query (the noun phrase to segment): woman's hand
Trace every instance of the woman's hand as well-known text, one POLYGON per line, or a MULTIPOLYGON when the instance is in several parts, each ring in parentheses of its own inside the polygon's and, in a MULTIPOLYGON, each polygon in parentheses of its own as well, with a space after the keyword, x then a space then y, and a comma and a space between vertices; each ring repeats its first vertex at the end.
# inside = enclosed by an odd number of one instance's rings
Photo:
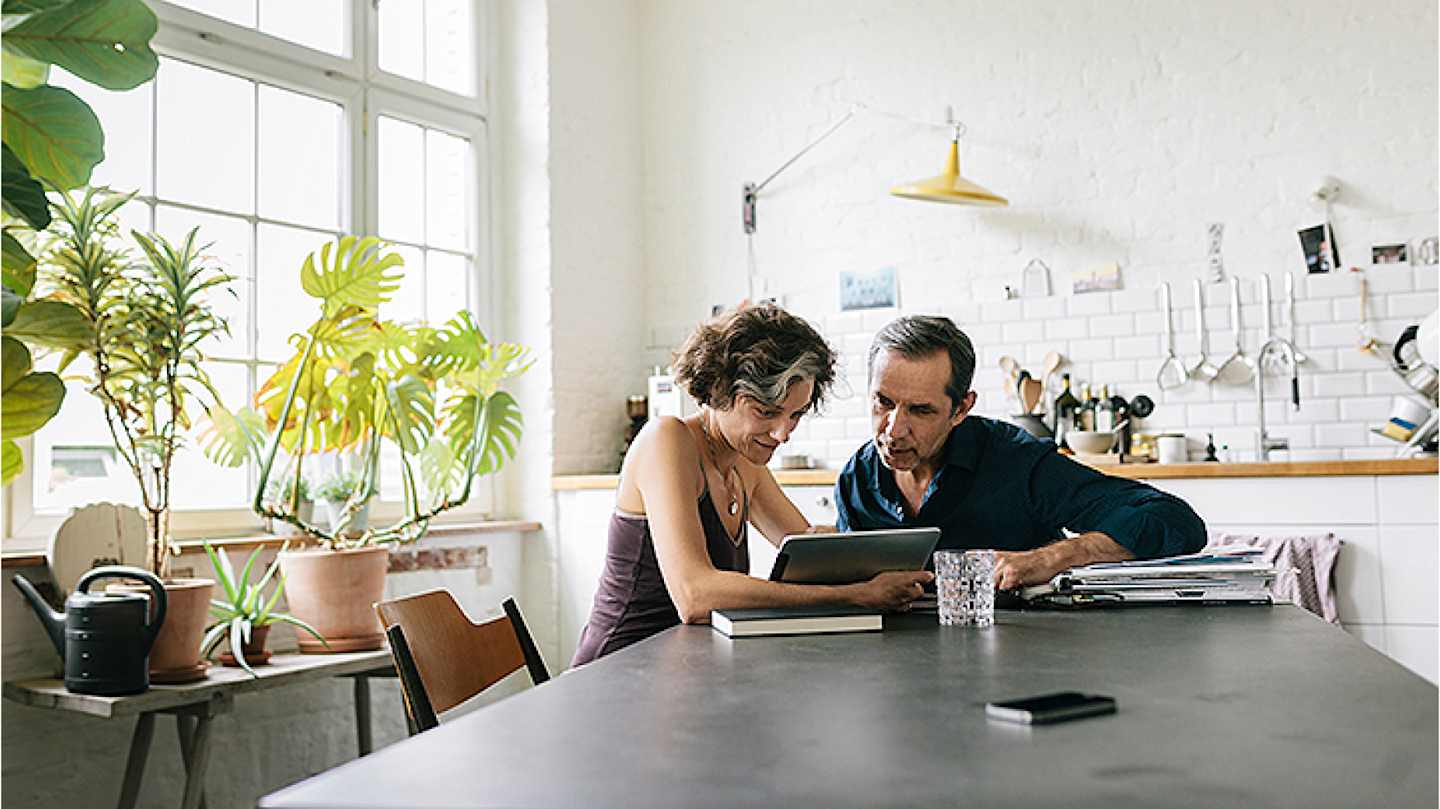
POLYGON ((805 530, 805 534, 826 534, 837 533, 837 529, 834 525, 820 524, 814 524, 805 530))
POLYGON ((934 574, 927 571, 889 571, 880 573, 866 582, 849 585, 849 601, 856 606, 887 611, 906 609, 916 599, 925 593, 923 585, 933 580, 934 574))

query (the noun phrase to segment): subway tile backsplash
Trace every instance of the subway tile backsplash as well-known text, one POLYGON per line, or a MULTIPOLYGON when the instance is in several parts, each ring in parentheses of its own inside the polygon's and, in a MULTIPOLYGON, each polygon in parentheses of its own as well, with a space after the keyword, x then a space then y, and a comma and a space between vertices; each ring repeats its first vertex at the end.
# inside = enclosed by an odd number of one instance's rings
MULTIPOLYGON (((842 354, 843 378, 825 411, 801 424, 784 453, 809 455, 824 466, 838 467, 870 436, 864 359, 874 332, 900 314, 939 313, 953 318, 975 342, 979 359, 974 385, 979 397, 976 413, 1002 418, 1020 409, 998 366, 1000 356, 1010 355, 1036 374, 1047 351, 1059 351, 1068 360, 1061 370, 1076 383, 1108 384, 1125 398, 1146 393, 1157 403, 1155 413, 1137 424, 1141 432, 1183 432, 1190 438, 1192 457, 1199 459, 1209 433, 1231 461, 1255 460, 1256 405, 1253 383, 1236 386, 1191 382, 1177 390, 1161 391, 1154 381, 1163 351, 1163 319, 1153 284, 1118 291, 972 303, 954 303, 846 313, 806 313, 842 354)), ((1291 451, 1272 453, 1274 460, 1370 459, 1392 457, 1399 445, 1369 432, 1387 418, 1393 396, 1410 392, 1379 356, 1359 351, 1361 314, 1357 273, 1301 277, 1298 273, 1295 312, 1297 346, 1309 357, 1301 368, 1302 409, 1290 407, 1288 380, 1266 376, 1267 423, 1276 435, 1290 439, 1291 451)), ((1369 289, 1368 317, 1372 332, 1387 342, 1437 308, 1436 267, 1376 267, 1366 273, 1369 289)), ((1211 359, 1218 364, 1233 351, 1228 284, 1212 284, 1205 287, 1207 338, 1211 359)), ((1193 293, 1187 284, 1174 283, 1176 351, 1189 366, 1199 358, 1193 293)), ((1242 273, 1242 346, 1253 359, 1260 345, 1262 319, 1255 273, 1242 273)), ((1283 274, 1273 272, 1273 329, 1282 336, 1291 333, 1283 311, 1283 274)), ((1046 402, 1058 395, 1058 374, 1047 390, 1046 402)))

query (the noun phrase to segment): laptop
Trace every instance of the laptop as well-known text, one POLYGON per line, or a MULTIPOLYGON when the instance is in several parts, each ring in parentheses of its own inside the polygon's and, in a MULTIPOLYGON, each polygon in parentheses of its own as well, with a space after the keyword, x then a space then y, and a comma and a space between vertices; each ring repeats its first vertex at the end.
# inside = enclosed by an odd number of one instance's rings
POLYGON ((793 535, 784 537, 770 575, 770 580, 792 583, 827 584, 843 584, 868 580, 880 572, 900 570, 923 570, 942 534, 939 528, 916 528, 842 533, 793 535))

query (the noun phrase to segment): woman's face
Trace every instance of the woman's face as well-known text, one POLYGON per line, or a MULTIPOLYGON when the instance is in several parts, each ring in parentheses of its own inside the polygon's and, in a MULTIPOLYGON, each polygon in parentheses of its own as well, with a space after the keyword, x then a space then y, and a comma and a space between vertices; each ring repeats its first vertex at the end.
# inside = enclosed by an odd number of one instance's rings
POLYGON ((787 441, 803 415, 809 411, 814 390, 814 380, 805 379, 791 384, 784 400, 777 406, 771 406, 744 394, 737 395, 729 409, 715 411, 721 436, 728 445, 752 464, 766 465, 778 447, 787 441))

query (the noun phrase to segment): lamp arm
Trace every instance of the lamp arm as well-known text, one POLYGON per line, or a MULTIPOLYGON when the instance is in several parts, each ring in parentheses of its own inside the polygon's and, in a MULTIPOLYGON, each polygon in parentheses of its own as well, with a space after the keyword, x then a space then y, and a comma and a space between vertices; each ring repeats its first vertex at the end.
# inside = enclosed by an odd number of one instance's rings
POLYGON ((854 118, 861 106, 853 104, 845 115, 823 133, 782 164, 759 184, 749 183, 745 184, 742 190, 742 223, 745 233, 754 234, 756 227, 756 203, 759 192, 783 172, 811 150, 830 137, 837 131, 854 118))

